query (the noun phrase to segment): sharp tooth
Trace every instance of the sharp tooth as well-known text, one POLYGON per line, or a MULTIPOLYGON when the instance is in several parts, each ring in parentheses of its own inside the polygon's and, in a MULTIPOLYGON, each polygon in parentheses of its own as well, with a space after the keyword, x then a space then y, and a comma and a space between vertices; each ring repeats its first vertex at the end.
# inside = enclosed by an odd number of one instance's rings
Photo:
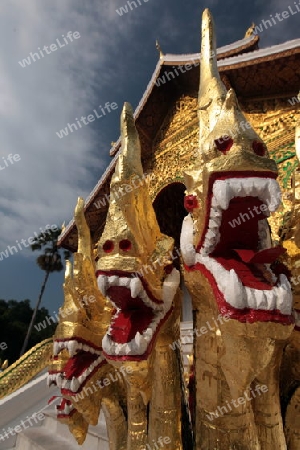
POLYGON ((47 384, 49 388, 52 382, 51 376, 52 375, 48 374, 47 379, 47 384))
POLYGON ((66 379, 65 378, 62 382, 62 388, 65 389, 69 389, 70 385, 70 381, 66 379))
POLYGON ((69 354, 72 358, 76 353, 78 347, 79 349, 79 346, 77 342, 77 341, 72 340, 74 341, 69 341, 67 344, 68 349, 69 353, 69 354))
POLYGON ((133 338, 130 342, 126 344, 124 348, 124 352, 127 354, 126 352, 128 351, 128 345, 130 350, 128 354, 135 355, 140 354, 139 349, 136 343, 135 338, 133 338))
POLYGON ((119 284, 119 277, 117 276, 110 276, 108 279, 109 285, 112 286, 118 286, 119 284))
POLYGON ((58 345, 59 350, 57 351, 63 350, 61 349, 65 348, 65 344, 67 343, 60 341, 59 340, 58 345))
POLYGON ((210 219, 209 222, 209 227, 211 230, 218 229, 219 227, 219 223, 217 223, 214 219, 210 219))
POLYGON ((245 287, 246 299, 246 304, 249 308, 256 309, 257 307, 257 305, 255 293, 256 293, 255 289, 252 289, 248 287, 245 287))
POLYGON ((261 309, 266 310, 268 309, 268 302, 266 297, 264 293, 264 291, 260 290, 256 290, 255 296, 256 294, 257 309, 261 309))
POLYGON ((90 352, 90 347, 86 345, 83 345, 83 350, 87 352, 90 352))
POLYGON ((230 190, 230 186, 226 181, 222 181, 218 180, 214 183, 213 190, 214 196, 217 200, 217 204, 224 210, 228 208, 230 200, 231 200, 230 190))
POLYGON ((86 376, 82 374, 82 376, 81 374, 78 378, 78 381, 80 385, 85 381, 86 377, 86 376))
POLYGON ((129 343, 127 343, 124 348, 125 354, 128 355, 131 353, 131 347, 129 343))
POLYGON ((148 344, 147 342, 142 335, 138 332, 137 332, 135 336, 135 341, 140 352, 141 351, 145 351, 145 348, 146 350, 148 344))
POLYGON ((210 217, 217 221, 218 223, 218 227, 221 221, 222 215, 222 210, 218 208, 211 208, 210 217))
POLYGON ((209 239, 207 240, 214 243, 216 238, 216 233, 210 229, 209 228, 206 234, 206 239, 209 239))
POLYGON ((131 279, 126 277, 121 277, 119 280, 119 285, 121 286, 128 287, 129 289, 131 279))
POLYGON ((59 353, 59 348, 60 350, 59 343, 55 341, 53 347, 53 352, 54 356, 57 356, 59 353))
POLYGON ((151 340, 153 336, 153 332, 152 328, 147 328, 146 333, 149 337, 150 335, 151 340))
POLYGON ((269 202, 268 203, 268 207, 271 212, 274 212, 278 208, 281 203, 281 192, 278 184, 276 180, 270 179, 268 181, 268 188, 269 194, 268 198, 269 202))
POLYGON ((100 275, 97 279, 97 281, 98 287, 101 293, 105 296, 106 295, 107 285, 108 287, 107 277, 104 275, 100 275))
POLYGON ((165 278, 163 285, 162 294, 162 298, 164 302, 164 311, 166 312, 170 310, 175 295, 180 283, 180 274, 178 270, 174 268, 170 274, 165 278))
POLYGON ((74 392, 77 392, 78 388, 79 390, 80 385, 79 380, 74 377, 73 377, 70 385, 70 389, 74 392))
POLYGON ((56 379, 56 383, 59 388, 62 388, 63 381, 61 377, 61 374, 57 374, 56 379))
POLYGON ((115 349, 115 354, 118 355, 121 353, 123 353, 123 349, 125 349, 126 344, 116 344, 115 349))
POLYGON ((244 192, 243 188, 243 184, 240 179, 235 179, 234 184, 234 195, 237 196, 243 196, 243 192, 244 192))
POLYGON ((138 277, 136 277, 132 279, 130 284, 131 296, 132 298, 136 298, 140 292, 143 288, 141 281, 138 277))
POLYGON ((236 308, 237 308, 241 309, 245 307, 245 291, 234 270, 232 269, 231 269, 228 276, 226 285, 224 291, 224 296, 229 303, 236 308))
POLYGON ((112 345, 113 345, 110 337, 106 334, 105 334, 102 341, 102 346, 104 350, 108 353, 110 352, 112 345))
POLYGON ((273 289, 268 291, 266 289, 264 292, 267 300, 268 306, 267 310, 272 310, 276 308, 276 299, 275 294, 273 290, 273 289))
POLYGON ((291 290, 290 285, 286 276, 282 274, 279 277, 279 285, 277 288, 278 295, 277 300, 277 309, 279 309, 283 314, 287 314, 287 315, 291 314, 292 308, 292 294, 291 290))

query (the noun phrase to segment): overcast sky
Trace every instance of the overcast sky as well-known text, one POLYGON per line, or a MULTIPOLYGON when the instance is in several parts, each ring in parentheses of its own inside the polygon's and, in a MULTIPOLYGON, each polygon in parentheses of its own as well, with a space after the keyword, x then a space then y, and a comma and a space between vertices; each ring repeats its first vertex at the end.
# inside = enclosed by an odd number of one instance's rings
MULTIPOLYGON (((24 239, 26 243, 28 238, 48 225, 59 225, 70 220, 78 195, 86 197, 99 179, 110 160, 109 153, 111 141, 116 141, 119 135, 119 117, 123 102, 128 101, 136 107, 150 79, 158 59, 155 41, 158 37, 164 53, 198 53, 200 46, 200 24, 202 11, 206 6, 211 9, 216 22, 218 46, 226 45, 242 38, 253 21, 257 24, 291 7, 295 12, 294 0, 244 0, 209 0, 205 2, 193 0, 135 0, 142 5, 120 16, 116 10, 128 3, 124 0, 0 0, 0 132, 1 140, 0 173, 1 192, 0 201, 0 252, 24 239), (118 108, 60 139, 56 133, 78 118, 92 114, 95 108, 99 114, 106 102, 117 104, 118 108), (30 56, 46 46, 48 52, 34 62, 30 56), (67 36, 68 31, 79 33, 71 41, 67 36), (51 51, 50 44, 56 44, 56 50, 51 51), (8 159, 9 153, 18 157, 8 159), (26 57, 30 64, 24 63, 26 57)), ((36 266, 34 254, 20 244, 23 250, 0 261, 0 298, 21 300, 28 298, 35 304, 44 274, 36 266)), ((295 14, 261 33, 260 48, 300 37, 300 13, 295 14)), ((63 299, 61 287, 63 274, 52 276, 43 303, 51 313, 58 308, 63 299)))

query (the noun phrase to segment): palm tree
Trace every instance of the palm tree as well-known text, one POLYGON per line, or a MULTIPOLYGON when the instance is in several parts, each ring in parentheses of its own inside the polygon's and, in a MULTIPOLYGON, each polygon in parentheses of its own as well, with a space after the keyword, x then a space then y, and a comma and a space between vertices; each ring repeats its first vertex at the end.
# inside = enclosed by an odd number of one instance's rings
POLYGON ((36 261, 39 267, 45 272, 45 276, 35 308, 28 329, 20 355, 20 357, 23 355, 27 347, 28 343, 39 307, 41 302, 50 273, 62 271, 64 267, 62 263, 62 257, 61 252, 63 252, 64 261, 70 257, 70 252, 63 250, 63 251, 57 247, 57 241, 62 229, 56 229, 56 231, 49 229, 43 233, 43 232, 38 235, 31 246, 32 251, 43 250, 43 254, 39 255, 36 261))

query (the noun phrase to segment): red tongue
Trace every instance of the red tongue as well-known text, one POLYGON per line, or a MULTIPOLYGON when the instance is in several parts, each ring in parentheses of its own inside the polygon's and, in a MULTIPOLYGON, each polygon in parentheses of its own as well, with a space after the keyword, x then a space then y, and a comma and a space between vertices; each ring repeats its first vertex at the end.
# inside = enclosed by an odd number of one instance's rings
POLYGON ((128 343, 134 338, 137 332, 143 333, 151 323, 154 317, 153 310, 142 301, 139 297, 135 298, 131 298, 131 293, 128 288, 120 286, 111 286, 107 292, 112 300, 120 310, 111 325, 111 329, 110 334, 113 340, 118 343, 128 343))
POLYGON ((72 379, 72 377, 74 377, 78 378, 84 371, 86 369, 98 358, 98 355, 89 353, 90 352, 79 352, 71 358, 68 361, 65 367, 64 366, 64 371, 66 375, 66 379, 72 379))
POLYGON ((139 310, 140 311, 128 311, 120 312, 117 317, 111 325, 111 329, 110 334, 114 341, 118 343, 127 343, 131 341, 135 336, 137 332, 143 333, 151 323, 153 318, 152 310, 149 308, 143 311, 139 310))
POLYGON ((253 250, 243 249, 232 249, 240 258, 243 262, 253 264, 270 264, 277 260, 279 256, 285 253, 287 250, 282 247, 278 246, 276 247, 262 250, 258 252, 254 252, 253 250))

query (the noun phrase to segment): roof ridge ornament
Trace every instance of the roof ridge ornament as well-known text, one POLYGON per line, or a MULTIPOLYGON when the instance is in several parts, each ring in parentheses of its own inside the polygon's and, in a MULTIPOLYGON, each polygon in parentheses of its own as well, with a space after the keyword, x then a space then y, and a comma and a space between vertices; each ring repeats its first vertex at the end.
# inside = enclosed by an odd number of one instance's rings
POLYGON ((157 49, 159 53, 160 59, 162 59, 165 55, 163 52, 159 42, 157 38, 156 40, 156 49, 157 49))
POLYGON ((252 36, 256 34, 255 32, 256 26, 254 22, 252 22, 252 24, 247 30, 245 34, 244 39, 252 36))
POLYGON ((202 20, 201 58, 200 73, 200 80, 198 100, 198 114, 200 129, 200 134, 199 138, 200 143, 205 141, 211 130, 214 126, 221 111, 226 97, 227 91, 220 77, 217 65, 215 28, 213 19, 209 9, 205 9, 203 13, 202 20))

